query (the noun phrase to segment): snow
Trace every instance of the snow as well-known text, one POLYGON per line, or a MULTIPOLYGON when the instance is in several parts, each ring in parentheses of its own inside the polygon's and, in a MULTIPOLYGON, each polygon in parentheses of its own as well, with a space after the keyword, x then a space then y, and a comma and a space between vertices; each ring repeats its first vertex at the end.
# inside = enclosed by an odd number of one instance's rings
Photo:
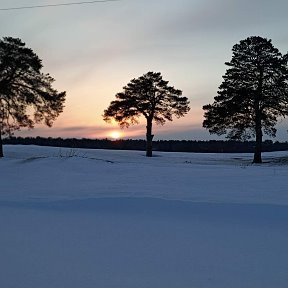
POLYGON ((78 288, 107 287, 144 288, 148 287, 211 288, 241 287, 250 288, 287 287, 288 275, 288 196, 287 181, 288 177, 287 152, 264 153, 264 165, 251 165, 252 154, 219 154, 167 153, 155 152, 155 157, 146 159, 144 151, 93 150, 30 146, 14 146, 6 145, 4 149, 5 157, 0 160, 1 181, 0 204, 0 287, 17 288, 53 288, 57 287, 78 288))

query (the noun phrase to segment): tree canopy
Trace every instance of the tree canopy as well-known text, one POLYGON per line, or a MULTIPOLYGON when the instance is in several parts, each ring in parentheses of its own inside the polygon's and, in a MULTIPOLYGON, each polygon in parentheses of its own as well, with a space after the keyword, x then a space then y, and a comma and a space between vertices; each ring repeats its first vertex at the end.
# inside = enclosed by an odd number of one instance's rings
POLYGON ((152 132, 152 123, 153 121, 158 124, 164 125, 167 120, 172 122, 174 114, 177 119, 185 115, 189 110, 189 102, 187 97, 182 96, 182 91, 168 85, 169 82, 162 79, 161 73, 149 72, 136 79, 133 79, 124 87, 122 92, 116 94, 116 100, 112 101, 109 106, 104 112, 104 120, 109 122, 112 118, 117 121, 121 127, 128 127, 131 125, 139 123, 139 117, 144 116, 147 124, 146 139, 147 144, 146 155, 151 158, 152 154, 152 141, 153 137, 152 132))
POLYGON ((58 93, 52 86, 54 80, 49 74, 45 74, 40 71, 43 67, 42 62, 37 55, 18 38, 4 37, 0 42, 0 157, 3 157, 1 136, 6 135, 11 135, 13 131, 18 130, 23 127, 33 128, 35 124, 43 122, 51 128, 53 122, 63 110, 66 92, 62 92, 58 93))
POLYGON ((284 117, 288 115, 288 69, 287 64, 288 56, 280 53, 278 49, 273 46, 271 40, 257 36, 252 36, 234 45, 232 51, 232 61, 224 63, 229 67, 223 77, 223 81, 219 88, 218 94, 214 99, 214 103, 203 106, 205 112, 204 117, 203 127, 209 129, 209 132, 219 135, 227 134, 227 138, 235 140, 244 140, 255 137, 256 141, 254 160, 255 163, 261 163, 261 149, 263 133, 273 137, 277 134, 275 126, 279 117, 284 117))

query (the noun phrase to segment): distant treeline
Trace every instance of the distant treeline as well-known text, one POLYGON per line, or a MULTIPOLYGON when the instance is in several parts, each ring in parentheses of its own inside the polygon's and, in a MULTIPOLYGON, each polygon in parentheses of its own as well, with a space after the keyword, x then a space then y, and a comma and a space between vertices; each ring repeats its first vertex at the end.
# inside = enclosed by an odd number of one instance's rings
MULTIPOLYGON (((72 138, 65 139, 61 138, 28 137, 24 138, 20 137, 12 137, 3 139, 3 144, 17 144, 28 145, 49 146, 58 147, 79 148, 102 149, 127 150, 146 150, 146 140, 134 140, 130 139, 126 140, 93 139, 88 139, 84 138, 80 139, 72 138)), ((254 152, 255 145, 254 141, 221 141, 212 140, 208 141, 182 140, 161 140, 157 141, 153 141, 153 151, 180 152, 191 152, 214 153, 237 153, 254 152)), ((288 142, 274 142, 271 140, 267 140, 263 142, 263 152, 276 151, 283 151, 288 150, 288 142)))

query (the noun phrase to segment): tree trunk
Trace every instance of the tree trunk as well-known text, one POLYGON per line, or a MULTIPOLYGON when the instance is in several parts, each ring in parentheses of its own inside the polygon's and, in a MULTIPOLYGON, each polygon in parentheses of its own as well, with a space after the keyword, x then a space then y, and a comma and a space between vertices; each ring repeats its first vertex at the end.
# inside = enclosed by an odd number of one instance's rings
POLYGON ((146 135, 146 156, 148 157, 152 157, 152 142, 154 135, 152 135, 152 120, 148 119, 147 118, 146 135))
POLYGON ((257 92, 255 102, 255 122, 256 142, 253 163, 262 163, 262 159, 261 155, 262 151, 262 135, 263 137, 262 130, 262 119, 260 106, 260 102, 262 98, 263 82, 263 71, 262 67, 260 67, 259 72, 259 80, 257 92))
POLYGON ((262 163, 262 159, 261 155, 262 151, 262 130, 260 125, 260 128, 256 128, 256 143, 254 152, 254 156, 253 163, 262 163))
POLYGON ((3 151, 3 145, 1 131, 0 129, 0 158, 2 158, 4 156, 3 151))
POLYGON ((254 152, 254 156, 253 163, 262 163, 262 159, 261 155, 262 151, 262 136, 263 136, 262 132, 261 113, 259 107, 259 103, 257 103, 255 111, 255 125, 256 139, 256 143, 254 152))

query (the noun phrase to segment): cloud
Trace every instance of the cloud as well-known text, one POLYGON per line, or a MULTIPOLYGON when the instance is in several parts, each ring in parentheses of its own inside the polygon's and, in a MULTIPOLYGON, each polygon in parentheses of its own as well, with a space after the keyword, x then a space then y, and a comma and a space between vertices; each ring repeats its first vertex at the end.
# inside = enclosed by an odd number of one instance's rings
POLYGON ((102 135, 103 133, 107 133, 107 129, 106 127, 98 126, 96 127, 88 126, 56 127, 58 126, 50 128, 43 125, 44 126, 40 125, 31 130, 24 130, 24 129, 15 133, 16 136, 31 137, 37 136, 52 137, 59 137, 68 138, 72 137, 78 138, 89 137, 87 136, 93 134, 98 135, 96 134, 102 135))
MULTIPOLYGON (((287 21, 288 2, 285 0, 270 1, 266 0, 218 0, 214 1, 196 1, 197 5, 195 5, 195 1, 181 1, 179 5, 175 5, 173 11, 166 15, 161 15, 161 17, 154 27, 154 37, 165 38, 171 41, 176 38, 184 40, 190 41, 191 37, 195 37, 194 41, 200 37, 204 41, 209 41, 216 38, 222 34, 236 34, 234 32, 254 30, 259 26, 259 30, 272 29, 281 21, 287 21)), ((153 35, 153 30, 148 31, 153 35)))

